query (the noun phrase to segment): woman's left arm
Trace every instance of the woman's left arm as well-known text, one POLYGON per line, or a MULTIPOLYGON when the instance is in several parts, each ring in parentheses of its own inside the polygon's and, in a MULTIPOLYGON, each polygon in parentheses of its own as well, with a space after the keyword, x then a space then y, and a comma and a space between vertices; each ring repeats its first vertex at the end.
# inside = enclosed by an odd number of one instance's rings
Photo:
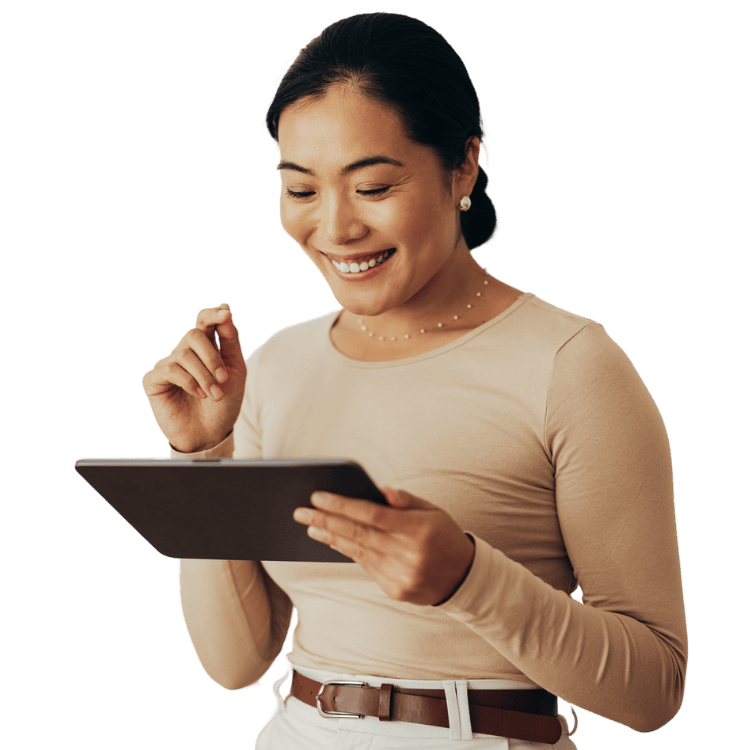
POLYGON ((597 323, 584 328, 558 351, 552 370, 547 403, 546 445, 555 469, 555 490, 559 521, 568 555, 583 593, 583 605, 554 588, 479 538, 470 574, 456 595, 438 608, 461 621, 484 638, 536 683, 571 703, 642 732, 654 731, 673 719, 680 707, 684 692, 688 647, 675 518, 671 457, 665 425, 653 399, 627 356, 597 323))
POLYGON ((676 715, 683 698, 687 660, 687 637, 677 541, 670 452, 667 434, 657 407, 629 359, 598 323, 586 326, 557 351, 551 371, 545 425, 545 449, 555 469, 555 501, 566 550, 583 593, 583 605, 473 534, 474 546, 446 512, 419 497, 382 487, 392 507, 334 495, 312 500, 318 511, 295 512, 296 521, 311 525, 308 533, 358 562, 392 599, 435 606, 476 632, 533 681, 564 700, 645 733, 660 728, 676 715))

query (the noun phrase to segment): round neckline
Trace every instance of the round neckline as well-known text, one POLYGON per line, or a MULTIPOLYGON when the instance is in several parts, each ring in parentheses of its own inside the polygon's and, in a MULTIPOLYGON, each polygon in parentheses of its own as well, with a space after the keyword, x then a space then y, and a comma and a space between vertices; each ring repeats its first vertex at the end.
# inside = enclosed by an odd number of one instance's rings
POLYGON ((363 369, 375 369, 408 365, 441 355, 461 346, 510 315, 529 299, 535 297, 533 293, 527 292, 520 295, 511 305, 498 315, 453 341, 440 347, 409 357, 390 360, 378 361, 357 360, 346 356, 336 348, 331 338, 331 332, 335 323, 344 311, 344 309, 332 313, 330 322, 325 329, 326 346, 332 357, 339 362, 348 366, 363 369))

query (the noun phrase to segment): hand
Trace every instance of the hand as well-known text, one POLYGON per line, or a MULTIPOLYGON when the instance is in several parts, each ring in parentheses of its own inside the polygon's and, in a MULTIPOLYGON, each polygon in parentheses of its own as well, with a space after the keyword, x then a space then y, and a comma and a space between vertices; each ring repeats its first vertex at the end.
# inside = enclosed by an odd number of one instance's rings
POLYGON ((244 394, 247 370, 242 354, 238 334, 228 305, 224 304, 216 308, 204 309, 198 314, 196 327, 188 332, 169 356, 157 362, 153 370, 144 376, 143 385, 160 428, 176 450, 187 453, 203 450, 219 443, 226 438, 238 418, 244 394), (220 350, 215 339, 215 333, 219 336, 220 350))
POLYGON ((381 488, 389 503, 388 507, 368 501, 327 493, 314 493, 310 499, 316 509, 296 508, 294 521, 308 525, 308 535, 325 543, 360 564, 391 599, 421 605, 440 604, 455 591, 467 575, 474 558, 474 543, 459 527, 449 514, 438 507, 405 491, 381 488))

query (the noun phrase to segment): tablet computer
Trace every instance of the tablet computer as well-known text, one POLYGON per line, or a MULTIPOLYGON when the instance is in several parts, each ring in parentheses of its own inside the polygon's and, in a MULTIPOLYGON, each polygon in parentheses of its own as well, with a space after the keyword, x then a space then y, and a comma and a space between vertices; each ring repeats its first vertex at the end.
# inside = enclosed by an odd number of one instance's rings
POLYGON ((361 466, 350 459, 277 459, 247 460, 217 458, 184 460, 162 459, 80 459, 75 464, 76 471, 161 554, 176 558, 327 562, 353 562, 349 558, 307 535, 307 526, 293 520, 293 510, 301 505, 311 507, 310 496, 316 489, 388 505, 387 501, 361 466))

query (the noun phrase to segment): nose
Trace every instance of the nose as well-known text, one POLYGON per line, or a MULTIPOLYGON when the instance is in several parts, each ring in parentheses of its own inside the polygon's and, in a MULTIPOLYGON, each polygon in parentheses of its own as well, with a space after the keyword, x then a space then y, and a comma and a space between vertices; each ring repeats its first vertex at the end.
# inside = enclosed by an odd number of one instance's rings
POLYGON ((318 235, 329 244, 339 246, 344 245, 349 241, 362 238, 367 232, 367 227, 359 216, 356 208, 348 198, 343 196, 329 193, 321 202, 321 212, 318 224, 318 235))

